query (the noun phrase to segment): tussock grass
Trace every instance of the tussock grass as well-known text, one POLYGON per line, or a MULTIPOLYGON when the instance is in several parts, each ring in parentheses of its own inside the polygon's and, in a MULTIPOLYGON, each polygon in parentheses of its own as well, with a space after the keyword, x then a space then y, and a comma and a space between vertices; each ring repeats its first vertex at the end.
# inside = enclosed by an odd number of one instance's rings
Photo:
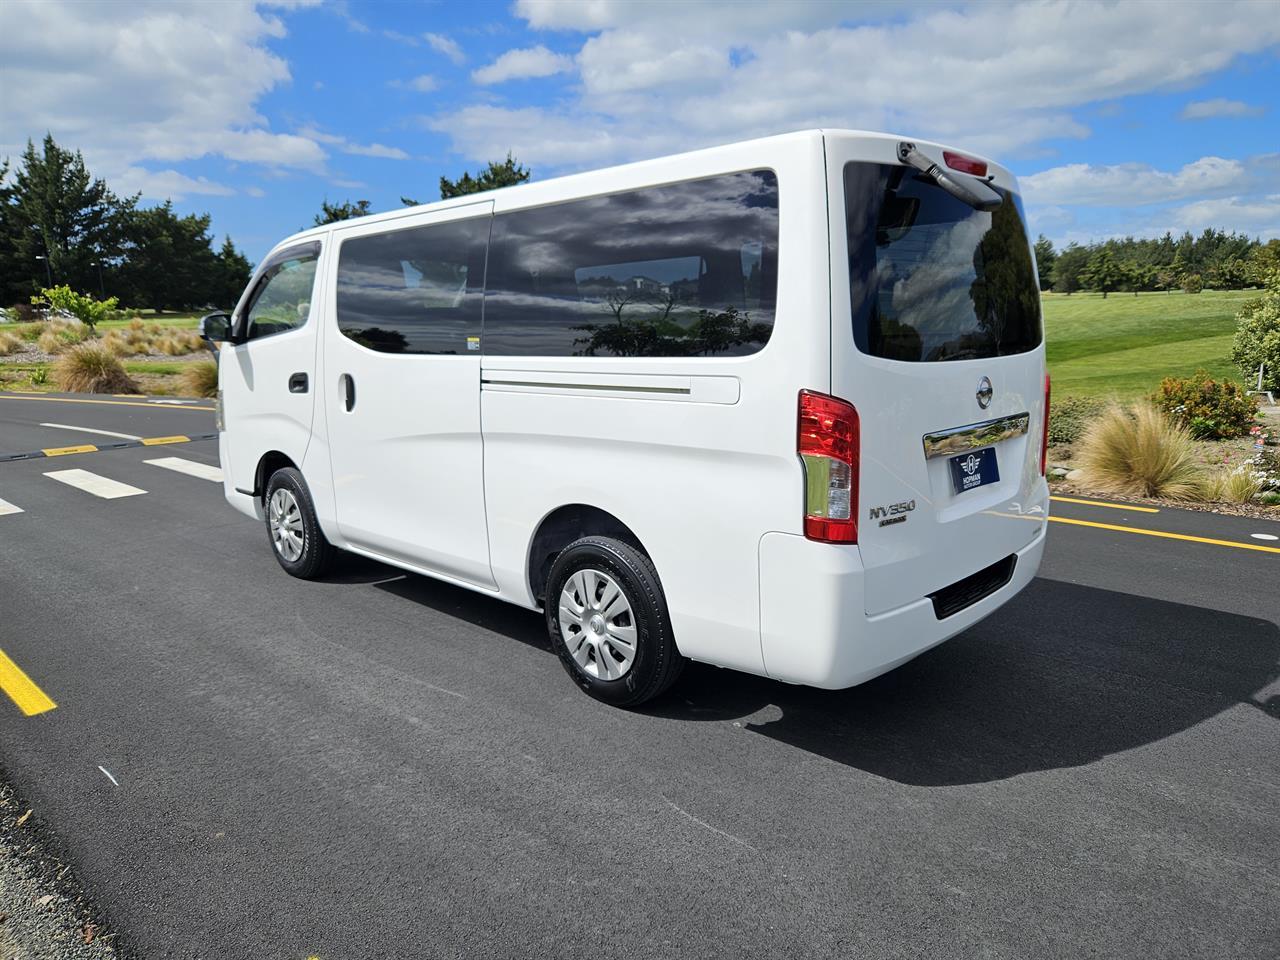
POLYGON ((204 345, 196 332, 147 323, 135 317, 127 326, 107 330, 102 339, 103 345, 117 357, 124 357, 159 354, 173 356, 189 354, 200 349, 204 345))
POLYGON ((89 328, 78 320, 57 318, 42 323, 35 343, 42 352, 52 355, 59 355, 70 347, 85 341, 91 336, 89 328))
POLYGON ((1246 465, 1229 470, 1221 470, 1210 475, 1205 483, 1204 498, 1211 501, 1241 504, 1249 502, 1262 490, 1262 479, 1246 465))
POLYGON ((1088 483, 1095 490, 1133 496, 1158 497, 1179 500, 1201 499, 1205 493, 1205 480, 1197 463, 1195 442, 1187 429, 1172 422, 1151 403, 1140 400, 1127 406, 1112 404, 1087 426, 1079 441, 1079 458, 1088 483))
POLYGON ((118 360, 109 350, 97 343, 86 343, 69 347, 53 365, 53 377, 60 390, 71 392, 106 393, 140 393, 138 385, 129 377, 118 360))
POLYGON ((8 355, 23 349, 25 342, 21 337, 9 332, 0 332, 0 356, 8 355))
POLYGON ((218 371, 217 364, 212 360, 202 360, 186 364, 185 368, 180 377, 181 394, 185 396, 213 398, 217 395, 218 385, 218 371))

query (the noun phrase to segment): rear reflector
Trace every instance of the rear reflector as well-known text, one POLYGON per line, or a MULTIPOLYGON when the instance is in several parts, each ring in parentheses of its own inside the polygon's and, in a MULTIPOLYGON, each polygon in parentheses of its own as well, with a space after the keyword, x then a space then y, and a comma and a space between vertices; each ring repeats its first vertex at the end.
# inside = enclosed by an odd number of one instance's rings
POLYGON ((960 154, 944 150, 943 155, 946 166, 954 170, 981 177, 986 177, 988 168, 986 162, 960 154))
POLYGON ((799 397, 797 451, 804 467, 806 484, 804 525, 806 537, 817 541, 839 543, 857 543, 858 484, 860 435, 858 414, 852 405, 842 400, 812 391, 801 391, 799 397))
POLYGON ((1040 470, 1042 477, 1047 473, 1047 453, 1049 429, 1050 405, 1050 376, 1047 372, 1044 379, 1044 399, 1043 422, 1042 444, 1040 462, 1040 470))

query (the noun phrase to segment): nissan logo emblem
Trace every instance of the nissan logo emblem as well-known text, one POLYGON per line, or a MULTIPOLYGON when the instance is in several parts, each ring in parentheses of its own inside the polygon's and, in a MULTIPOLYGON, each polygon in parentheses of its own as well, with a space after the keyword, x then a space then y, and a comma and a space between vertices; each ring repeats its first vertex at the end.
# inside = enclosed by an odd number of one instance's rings
POLYGON ((976 393, 977 402, 980 408, 985 409, 990 405, 993 395, 993 389, 992 384, 989 378, 985 376, 979 381, 976 393))

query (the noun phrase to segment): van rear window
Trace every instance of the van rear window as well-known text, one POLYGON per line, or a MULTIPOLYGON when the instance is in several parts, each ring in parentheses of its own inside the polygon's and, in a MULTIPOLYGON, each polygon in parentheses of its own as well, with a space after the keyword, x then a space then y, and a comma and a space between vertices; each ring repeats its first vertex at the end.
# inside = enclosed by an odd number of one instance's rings
POLYGON ((976 211, 908 167, 854 162, 846 164, 843 172, 849 257, 849 282, 855 342, 863 353, 887 359, 921 362, 987 358, 1028 352, 1041 344, 1042 332, 1039 294, 1020 198, 1002 190, 1005 202, 992 213, 976 211))

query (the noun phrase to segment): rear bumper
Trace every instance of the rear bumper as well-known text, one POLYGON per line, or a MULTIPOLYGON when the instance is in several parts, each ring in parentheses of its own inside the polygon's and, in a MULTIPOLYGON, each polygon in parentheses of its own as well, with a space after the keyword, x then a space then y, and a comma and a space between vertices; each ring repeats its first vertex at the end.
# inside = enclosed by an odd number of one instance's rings
POLYGON ((1013 575, 1004 586, 941 621, 935 614, 934 604, 927 596, 871 617, 866 614, 864 570, 857 548, 818 543, 793 534, 768 533, 760 541, 761 640, 767 676, 778 680, 835 690, 863 683, 911 659, 982 620, 1014 596, 1035 577, 1043 552, 1047 523, 1040 521, 1041 527, 1034 539, 1017 553, 1013 575))

